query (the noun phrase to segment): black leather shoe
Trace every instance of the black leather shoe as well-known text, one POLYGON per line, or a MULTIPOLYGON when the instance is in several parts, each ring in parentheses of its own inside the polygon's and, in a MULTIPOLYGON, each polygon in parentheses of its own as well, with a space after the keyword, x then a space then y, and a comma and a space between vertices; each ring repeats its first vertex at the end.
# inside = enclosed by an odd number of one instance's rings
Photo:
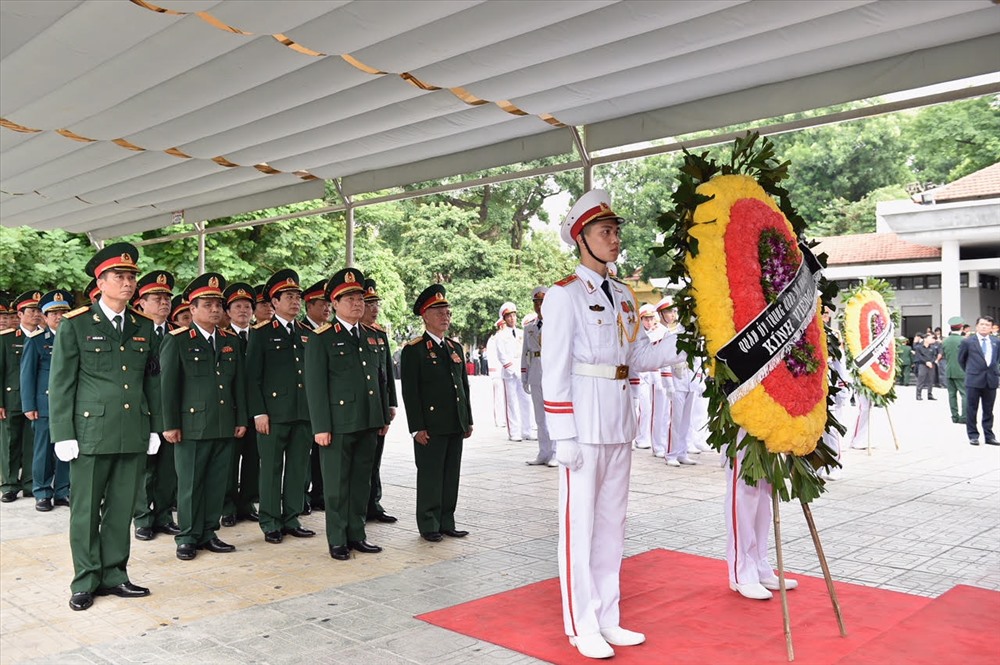
POLYGON ((6 492, 0 495, 0 502, 7 503, 14 502, 17 498, 17 492, 6 492))
POLYGON ((241 514, 236 515, 237 520, 244 520, 257 523, 259 520, 259 516, 257 512, 251 511, 252 512, 241 514))
POLYGON ((985 440, 985 445, 993 445, 995 446, 1000 445, 1000 441, 999 441, 995 439, 989 439, 985 440))
POLYGON ((93 594, 90 592, 76 592, 71 595, 69 603, 70 608, 75 611, 82 611, 90 608, 93 604, 93 594))
POLYGON ((180 527, 174 522, 168 522, 167 524, 156 527, 154 529, 157 533, 162 533, 173 536, 179 535, 181 531, 180 527))
POLYGON ((137 527, 135 531, 135 536, 137 540, 146 541, 154 540, 155 534, 153 529, 149 527, 137 527))
POLYGON ((180 560, 191 560, 195 558, 197 553, 195 545, 190 543, 176 545, 176 557, 180 560))
POLYGON ((978 440, 974 439, 970 439, 969 442, 970 445, 976 446, 980 445, 978 440))
POLYGON ((137 586, 128 581, 116 586, 105 588, 99 588, 94 594, 100 596, 112 595, 124 598, 135 598, 149 596, 150 592, 148 588, 137 586))
POLYGON ((449 530, 442 530, 442 534, 455 538, 462 538, 468 535, 469 531, 464 530, 447 529, 449 530))
POLYGON ((383 512, 375 516, 375 520, 382 523, 394 523, 398 521, 397 518, 388 514, 383 512))
POLYGON ((265 541, 274 544, 278 544, 282 542, 283 538, 282 532, 275 530, 276 531, 265 532, 265 541))
POLYGON ((286 535, 290 535, 297 538, 306 538, 315 536, 315 531, 301 527, 297 527, 295 528, 283 528, 282 533, 286 535))
POLYGON ((366 539, 361 541, 349 541, 348 546, 349 548, 362 553, 377 553, 382 551, 382 547, 371 544, 366 539))
POLYGON ((927 400, 931 401, 935 401, 938 399, 930 395, 928 395, 927 400))
POLYGON ((237 524, 237 519, 236 515, 231 514, 222 516, 221 521, 221 525, 224 527, 233 527, 237 524))
POLYGON ((35 503, 35 507, 36 511, 43 512, 50 512, 53 508, 52 500, 48 498, 44 499, 37 499, 35 503))
POLYGON ((312 509, 311 504, 307 501, 304 505, 301 515, 309 515, 312 513, 312 509))
POLYGON ((342 545, 338 546, 330 546, 329 551, 330 555, 333 559, 345 561, 350 559, 351 557, 350 551, 346 545, 342 545))
POLYGON ((310 503, 312 511, 316 511, 325 512, 325 503, 321 501, 320 502, 312 501, 310 503))
POLYGON ((228 553, 236 551, 236 547, 226 543, 217 538, 213 538, 199 548, 215 553, 228 553))
POLYGON ((56 498, 53 503, 57 507, 70 507, 70 502, 68 497, 64 498, 56 498))
POLYGON ((430 542, 440 542, 443 538, 442 534, 438 532, 429 532, 427 533, 422 533, 421 536, 424 539, 430 542))

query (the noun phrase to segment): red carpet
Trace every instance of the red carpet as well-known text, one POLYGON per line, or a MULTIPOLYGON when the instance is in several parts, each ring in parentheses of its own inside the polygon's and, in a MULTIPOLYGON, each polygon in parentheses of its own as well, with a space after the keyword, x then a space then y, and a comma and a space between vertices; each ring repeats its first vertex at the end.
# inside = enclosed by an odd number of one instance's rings
MULTIPOLYGON (((959 586, 936 600, 851 584, 836 583, 848 635, 841 639, 823 579, 794 575, 801 585, 789 595, 796 663, 808 665, 894 665, 999 663, 1000 654, 1000 593, 959 586)), ((779 598, 762 602, 746 600, 728 589, 724 561, 663 550, 654 550, 624 560, 622 574, 622 625, 645 633, 648 641, 639 647, 617 647, 614 662, 623 665, 730 665, 787 663, 779 598)), ((419 616, 423 621, 557 664, 594 663, 578 654, 563 634, 558 580, 553 579, 419 616)))

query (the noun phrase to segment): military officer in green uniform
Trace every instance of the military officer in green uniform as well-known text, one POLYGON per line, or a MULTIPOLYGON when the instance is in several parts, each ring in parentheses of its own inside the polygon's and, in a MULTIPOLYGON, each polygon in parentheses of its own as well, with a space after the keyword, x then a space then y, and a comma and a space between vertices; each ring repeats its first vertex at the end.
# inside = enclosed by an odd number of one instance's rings
MULTIPOLYGON (((302 320, 303 324, 311 330, 315 330, 328 322, 332 312, 332 306, 326 295, 327 279, 322 279, 305 289, 303 296, 303 300, 305 304, 305 316, 302 320)), ((307 494, 303 514, 311 514, 312 510, 325 510, 325 504, 319 446, 313 442, 310 452, 310 469, 307 481, 307 494)))
POLYGON ((415 301, 413 312, 424 320, 425 333, 407 343, 401 353, 401 386, 409 430, 413 436, 417 477, 416 518, 419 531, 424 539, 433 542, 441 541, 443 535, 460 538, 469 534, 464 530, 456 530, 454 515, 457 503, 463 441, 472 435, 473 425, 469 396, 469 387, 463 349, 459 343, 444 336, 451 324, 451 312, 444 287, 438 284, 426 288, 415 301))
POLYGON ((205 273, 192 281, 184 291, 185 299, 191 304, 192 326, 174 329, 165 340, 160 354, 164 432, 164 438, 175 447, 178 493, 177 503, 180 532, 175 538, 177 559, 194 560, 198 548, 217 553, 235 552, 235 547, 222 541, 217 535, 233 453, 234 440, 244 437, 247 428, 246 385, 243 356, 237 335, 227 332, 218 326, 223 314, 223 290, 227 283, 219 273, 205 273))
POLYGON ((44 294, 39 303, 44 319, 44 325, 28 336, 21 359, 20 379, 23 413, 30 422, 34 435, 32 470, 33 480, 32 493, 35 499, 35 508, 40 512, 50 512, 54 505, 69 507, 69 465, 56 459, 50 435, 48 389, 52 349, 62 317, 72 308, 73 296, 68 290, 57 289, 44 294))
POLYGON ((0 417, 0 502, 8 503, 16 500, 18 492, 22 490, 25 497, 32 496, 32 483, 33 433, 22 409, 20 381, 20 368, 23 349, 28 336, 38 330, 43 321, 39 306, 42 295, 40 291, 31 290, 22 294, 13 301, 11 309, 16 310, 18 326, 0 332, 0 417))
POLYGON ((270 300, 265 298, 265 290, 266 284, 259 284, 254 287, 256 296, 253 320, 253 324, 256 325, 270 320, 274 314, 274 309, 270 300))
POLYGON ((10 310, 10 295, 4 291, 0 291, 0 331, 16 327, 17 323, 16 314, 10 310))
MULTIPOLYGON (((365 279, 365 313, 361 321, 364 326, 371 329, 379 346, 378 363, 379 384, 384 386, 388 396, 390 424, 394 418, 398 405, 394 378, 392 372, 392 357, 387 332, 376 322, 380 311, 380 298, 377 292, 377 285, 374 279, 365 279)), ((396 523, 397 518, 387 513, 381 504, 382 488, 380 473, 380 466, 385 444, 385 434, 380 434, 377 439, 371 478, 371 486, 367 508, 367 519, 387 523, 396 523)))
MULTIPOLYGON (((259 522, 259 517, 254 504, 258 497, 259 489, 259 470, 260 464, 256 432, 251 419, 248 415, 247 424, 248 428, 245 436, 235 441, 233 458, 228 479, 221 523, 227 527, 234 526, 240 520, 259 522)), ((229 331, 238 336, 241 355, 245 358, 251 324, 256 298, 255 288, 246 282, 235 282, 228 285, 224 292, 225 307, 230 319, 229 331)))
POLYGON ((53 351, 49 388, 51 434, 58 459, 69 461, 72 492, 69 538, 75 573, 71 588, 70 608, 83 611, 92 605, 94 595, 149 596, 149 590, 131 583, 127 570, 130 548, 129 528, 147 454, 155 454, 159 447, 162 424, 150 365, 153 361, 153 325, 148 319, 128 311, 127 305, 136 288, 138 250, 129 243, 115 243, 98 252, 86 266, 87 273, 96 278, 102 296, 93 306, 77 308, 64 316, 53 351))
POLYGON ((948 336, 941 342, 941 351, 946 363, 946 387, 948 392, 949 404, 953 423, 966 423, 966 415, 962 413, 966 404, 965 381, 965 373, 958 361, 958 351, 964 338, 962 331, 965 325, 964 320, 956 315, 948 320, 950 330, 948 336))
POLYGON ((250 333, 247 351, 248 403, 257 433, 260 458, 259 523, 268 543, 281 543, 284 534, 300 538, 314 536, 316 532, 302 527, 298 518, 303 509, 309 460, 309 449, 313 439, 310 429, 308 406, 304 387, 305 348, 313 332, 296 319, 301 309, 301 289, 297 272, 284 268, 273 274, 264 286, 264 293, 274 309, 274 318, 257 324, 250 333))
MULTIPOLYGON (((173 446, 165 443, 161 434, 161 445, 156 454, 147 456, 143 479, 138 493, 134 518, 135 538, 145 541, 152 540, 158 532, 176 536, 181 530, 173 519, 172 508, 176 503, 177 481, 173 446)), ((174 276, 165 270, 154 270, 138 279, 135 297, 135 310, 153 322, 153 350, 156 360, 150 363, 150 374, 156 379, 153 383, 156 389, 160 390, 160 372, 159 351, 166 334, 177 327, 167 320, 170 315, 174 276)), ((158 394, 153 400, 160 403, 158 394)))
POLYGON ((171 299, 171 309, 169 319, 173 324, 179 327, 189 326, 191 322, 190 306, 182 294, 178 294, 171 299))
POLYGON ((100 296, 100 290, 97 284, 97 279, 91 279, 84 291, 86 294, 91 304, 93 304, 97 301, 100 296))

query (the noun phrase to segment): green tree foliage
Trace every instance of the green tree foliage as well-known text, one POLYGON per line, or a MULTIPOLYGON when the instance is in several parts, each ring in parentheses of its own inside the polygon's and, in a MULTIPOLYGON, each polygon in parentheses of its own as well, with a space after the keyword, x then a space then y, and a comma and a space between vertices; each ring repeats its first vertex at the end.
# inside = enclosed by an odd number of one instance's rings
POLYGON ((0 288, 14 296, 32 289, 45 291, 57 288, 65 288, 80 294, 88 282, 84 269, 92 254, 90 244, 85 236, 58 231, 38 231, 25 227, 0 227, 0 288))
POLYGON ((905 133, 905 138, 911 143, 912 167, 917 179, 922 183, 945 184, 995 163, 1000 159, 1000 96, 995 95, 966 100, 924 109, 914 116, 905 133))

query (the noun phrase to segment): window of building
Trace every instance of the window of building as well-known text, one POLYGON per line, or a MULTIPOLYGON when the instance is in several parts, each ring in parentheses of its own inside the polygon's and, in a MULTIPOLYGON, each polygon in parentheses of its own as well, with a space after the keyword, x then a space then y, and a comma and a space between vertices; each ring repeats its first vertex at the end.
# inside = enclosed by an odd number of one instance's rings
POLYGON ((926 288, 931 289, 936 289, 941 287, 941 276, 938 274, 926 275, 926 288))
POLYGON ((964 288, 969 286, 969 276, 967 272, 961 272, 960 275, 960 287, 964 288))

